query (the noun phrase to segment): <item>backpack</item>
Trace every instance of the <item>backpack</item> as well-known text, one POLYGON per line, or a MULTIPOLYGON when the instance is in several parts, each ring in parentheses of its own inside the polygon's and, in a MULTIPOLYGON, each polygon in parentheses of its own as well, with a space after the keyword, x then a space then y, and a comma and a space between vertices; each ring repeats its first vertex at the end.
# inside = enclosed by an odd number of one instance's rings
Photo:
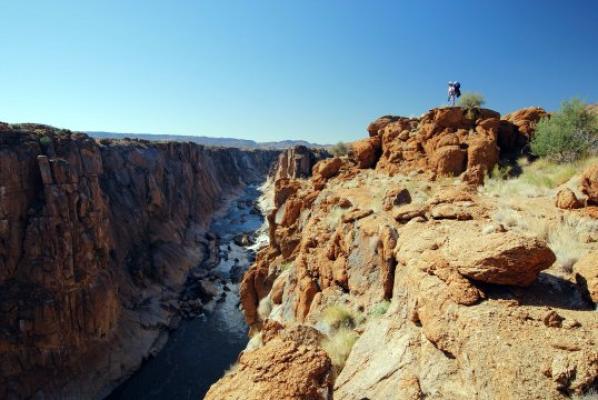
POLYGON ((454 86, 455 90, 455 94, 457 98, 461 96, 460 88, 460 84, 459 82, 455 82, 453 86, 454 86))

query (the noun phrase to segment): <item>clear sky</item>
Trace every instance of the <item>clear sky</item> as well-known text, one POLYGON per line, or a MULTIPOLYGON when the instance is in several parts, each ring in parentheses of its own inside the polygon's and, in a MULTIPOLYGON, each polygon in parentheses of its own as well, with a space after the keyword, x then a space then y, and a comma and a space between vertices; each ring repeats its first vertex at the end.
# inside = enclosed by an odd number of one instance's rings
POLYGON ((30 0, 2 0, 0 6, 0 120, 11 122, 40 122, 71 129, 186 134, 235 137, 258 140, 305 139, 324 144, 364 137, 366 124, 382 114, 417 115, 446 101, 446 85, 449 80, 461 80, 463 91, 479 91, 485 95, 489 107, 505 113, 524 106, 537 105, 554 110, 563 99, 577 96, 589 102, 598 102, 598 0, 425 1, 279 0, 104 0, 100 1, 30 0))

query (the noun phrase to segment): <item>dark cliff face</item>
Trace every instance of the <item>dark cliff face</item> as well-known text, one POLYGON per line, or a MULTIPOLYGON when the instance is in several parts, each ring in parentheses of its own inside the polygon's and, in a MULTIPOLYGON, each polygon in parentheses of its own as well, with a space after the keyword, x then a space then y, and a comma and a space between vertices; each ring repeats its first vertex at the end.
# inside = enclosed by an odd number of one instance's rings
MULTIPOLYGON (((0 398, 27 398, 43 392, 49 399, 69 385, 69 378, 80 375, 84 368, 93 369, 97 354, 117 337, 123 337, 123 328, 134 329, 123 321, 150 299, 152 286, 175 292, 183 284, 187 271, 207 257, 205 230, 215 212, 225 204, 225 199, 247 183, 264 179, 278 155, 277 151, 243 151, 236 149, 207 148, 191 143, 154 143, 139 141, 95 141, 86 135, 29 124, 16 127, 0 124, 0 398)), ((111 370, 109 379, 117 379, 119 372, 111 370)))

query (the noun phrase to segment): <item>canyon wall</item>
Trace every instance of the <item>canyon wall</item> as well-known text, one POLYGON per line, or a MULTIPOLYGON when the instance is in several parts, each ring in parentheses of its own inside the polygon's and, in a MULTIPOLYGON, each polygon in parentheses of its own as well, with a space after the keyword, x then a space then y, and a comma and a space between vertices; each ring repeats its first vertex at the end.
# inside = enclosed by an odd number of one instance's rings
MULTIPOLYGON (((524 156, 536 122, 546 112, 534 106, 503 117, 492 110, 452 108, 431 110, 419 118, 384 116, 369 125, 369 137, 352 144, 349 156, 318 161, 309 179, 278 179, 274 184, 274 208, 269 215, 270 245, 261 250, 240 284, 241 303, 253 337, 235 365, 208 392, 206 400, 267 398, 341 400, 432 399, 471 400, 569 399, 594 392, 598 384, 598 316, 592 302, 591 282, 595 282, 598 223, 588 209, 565 211, 554 206, 554 190, 544 190, 535 195, 498 190, 509 182, 497 179, 497 163, 506 164, 524 156), (570 249, 589 255, 577 262, 569 253, 570 249), (496 185, 493 189, 482 186, 490 177, 496 185)), ((595 179, 591 173, 581 180, 586 193, 595 179)))
POLYGON ((206 229, 212 218, 243 185, 264 179, 279 155, 278 151, 243 151, 236 149, 208 148, 191 143, 155 142, 132 140, 94 140, 83 134, 32 124, 12 125, 0 124, 0 398, 93 398, 107 394, 110 386, 137 367, 148 353, 158 348, 175 309, 175 301, 191 267, 196 266, 210 255, 206 229))

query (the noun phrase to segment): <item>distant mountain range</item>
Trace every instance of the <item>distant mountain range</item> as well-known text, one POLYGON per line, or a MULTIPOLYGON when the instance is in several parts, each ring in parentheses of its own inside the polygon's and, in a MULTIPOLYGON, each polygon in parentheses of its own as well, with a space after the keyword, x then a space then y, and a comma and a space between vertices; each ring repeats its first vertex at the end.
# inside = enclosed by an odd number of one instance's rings
POLYGON ((98 131, 88 131, 87 134, 95 138, 124 139, 122 138, 141 139, 155 141, 169 141, 192 142, 207 146, 222 147, 231 147, 247 149, 284 149, 300 145, 312 148, 317 148, 330 147, 326 145, 312 143, 302 140, 288 140, 268 142, 258 142, 250 140, 231 138, 221 138, 201 136, 140 133, 135 134, 98 131))

